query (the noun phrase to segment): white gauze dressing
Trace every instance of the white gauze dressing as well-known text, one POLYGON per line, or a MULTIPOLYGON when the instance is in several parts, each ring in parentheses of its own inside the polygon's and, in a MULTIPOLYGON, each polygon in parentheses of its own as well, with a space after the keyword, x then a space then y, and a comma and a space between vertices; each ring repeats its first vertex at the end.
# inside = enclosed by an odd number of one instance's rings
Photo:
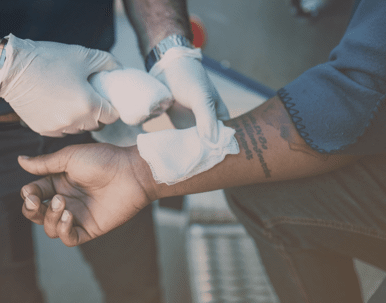
MULTIPOLYGON (((196 127, 180 130, 174 129, 142 134, 140 130, 136 132, 138 149, 142 158, 146 160, 152 171, 153 177, 157 183, 164 183, 171 185, 180 182, 209 169, 222 161, 227 154, 239 154, 239 146, 234 136, 235 130, 225 126, 222 121, 217 121, 219 135, 217 142, 212 142, 206 138, 200 137, 196 127)), ((156 79, 143 71, 132 69, 127 69, 99 73, 91 77, 90 82, 98 93, 111 102, 118 111, 123 122, 130 125, 137 125, 164 112, 173 102, 173 98, 167 87, 156 79)))
POLYGON ((105 71, 92 75, 89 80, 94 89, 102 96, 106 99, 109 100, 119 113, 122 121, 129 125, 138 125, 154 117, 158 116, 168 109, 173 104, 173 98, 171 93, 167 87, 159 81, 144 71, 131 68, 111 71, 105 71))
POLYGON ((222 121, 217 120, 219 135, 217 142, 212 142, 205 138, 199 136, 196 127, 180 130, 165 130, 157 132, 138 135, 137 142, 138 149, 141 157, 147 161, 152 171, 153 177, 157 183, 164 183, 171 185, 183 181, 207 170, 208 170, 223 160, 227 154, 239 154, 239 147, 237 141, 234 136, 235 130, 225 126, 222 121))

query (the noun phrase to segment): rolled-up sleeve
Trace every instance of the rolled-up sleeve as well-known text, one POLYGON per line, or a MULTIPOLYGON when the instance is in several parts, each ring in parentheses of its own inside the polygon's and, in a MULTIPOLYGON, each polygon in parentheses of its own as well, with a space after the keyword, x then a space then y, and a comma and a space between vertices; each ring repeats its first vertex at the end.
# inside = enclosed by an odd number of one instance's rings
POLYGON ((362 0, 351 21, 344 36, 338 46, 331 52, 329 61, 308 70, 294 81, 278 91, 278 95, 286 107, 299 133, 310 146, 321 153, 338 153, 371 154, 386 152, 386 16, 386 1, 380 0, 362 0))

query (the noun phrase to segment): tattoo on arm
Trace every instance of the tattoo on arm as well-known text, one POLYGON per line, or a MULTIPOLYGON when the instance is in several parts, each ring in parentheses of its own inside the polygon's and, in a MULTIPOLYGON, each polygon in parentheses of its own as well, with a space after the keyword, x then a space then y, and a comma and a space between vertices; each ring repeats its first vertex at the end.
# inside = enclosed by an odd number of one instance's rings
POLYGON ((245 153, 246 159, 249 160, 253 159, 254 155, 256 155, 258 159, 263 170, 264 174, 266 178, 271 178, 271 170, 269 169, 264 157, 264 150, 268 150, 267 141, 262 132, 261 127, 257 123, 256 119, 251 115, 241 117, 242 128, 237 120, 233 120, 231 125, 236 131, 238 135, 241 146, 245 153), (251 149, 246 138, 247 136, 252 146, 252 151, 251 149))
MULTIPOLYGON (((270 102, 267 104, 265 104, 265 108, 262 109, 262 113, 261 118, 269 125, 280 131, 280 136, 288 142, 290 150, 301 152, 310 155, 319 159, 325 161, 329 158, 329 155, 322 154, 314 150, 301 138, 296 129, 289 115, 284 106, 280 106, 274 102, 270 102)), ((276 102, 282 102, 277 100, 276 102)))

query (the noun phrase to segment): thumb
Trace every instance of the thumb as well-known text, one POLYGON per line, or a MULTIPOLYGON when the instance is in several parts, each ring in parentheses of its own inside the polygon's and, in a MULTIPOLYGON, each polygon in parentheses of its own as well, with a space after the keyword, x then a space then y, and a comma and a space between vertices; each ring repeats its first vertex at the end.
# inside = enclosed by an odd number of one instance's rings
POLYGON ((216 114, 214 106, 214 102, 210 102, 205 104, 202 102, 195 104, 192 108, 196 121, 197 130, 200 137, 205 138, 214 143, 217 143, 219 135, 218 132, 218 127, 216 114))
POLYGON ((91 94, 91 99, 95 100, 99 100, 100 108, 99 110, 98 121, 104 124, 111 124, 118 120, 120 115, 116 108, 106 99, 104 98, 97 92, 92 88, 90 83, 90 87, 92 91, 91 94))
POLYGON ((21 167, 28 172, 32 174, 39 175, 45 175, 59 173, 66 171, 67 166, 70 159, 73 153, 73 149, 71 147, 67 147, 63 149, 51 154, 36 156, 38 157, 19 156, 18 161, 21 167))
POLYGON ((88 73, 89 75, 103 71, 109 71, 123 68, 121 64, 116 57, 115 57, 111 54, 107 52, 95 49, 88 49, 88 52, 86 58, 88 65, 88 73))
POLYGON ((225 104, 222 100, 223 99, 219 98, 216 104, 216 111, 217 119, 224 121, 229 120, 230 118, 229 112, 225 104))

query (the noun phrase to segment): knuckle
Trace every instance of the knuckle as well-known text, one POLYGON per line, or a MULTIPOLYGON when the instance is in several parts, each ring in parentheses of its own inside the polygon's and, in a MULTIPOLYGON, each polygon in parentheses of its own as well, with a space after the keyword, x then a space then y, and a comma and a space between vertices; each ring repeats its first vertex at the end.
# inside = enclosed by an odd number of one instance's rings
POLYGON ((73 247, 77 246, 75 242, 74 244, 71 240, 62 240, 63 243, 68 247, 73 247))
POLYGON ((77 245, 77 243, 66 234, 65 236, 61 236, 60 239, 62 240, 63 244, 67 246, 68 247, 73 247, 77 245))
POLYGON ((77 246, 76 240, 71 238, 70 232, 68 230, 65 226, 62 226, 59 231, 59 236, 63 243, 64 244, 68 247, 73 247, 77 246))
POLYGON ((26 208, 25 203, 22 208, 22 213, 26 218, 30 220, 33 219, 33 214, 34 216, 35 211, 31 211, 26 208))
POLYGON ((51 228, 46 225, 46 222, 44 225, 45 234, 46 233, 48 237, 52 239, 57 238, 57 235, 54 231, 53 232, 51 228))

